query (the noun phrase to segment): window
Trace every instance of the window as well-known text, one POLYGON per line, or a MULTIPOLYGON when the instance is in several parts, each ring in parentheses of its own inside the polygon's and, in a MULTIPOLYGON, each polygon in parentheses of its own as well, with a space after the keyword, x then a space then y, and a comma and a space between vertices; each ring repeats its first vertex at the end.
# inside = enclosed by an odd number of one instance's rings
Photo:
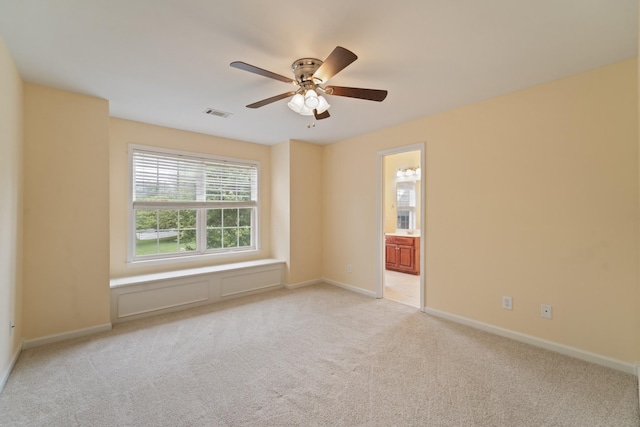
POLYGON ((414 182, 398 182, 396 187, 397 195, 397 229, 415 229, 416 186, 414 182))
POLYGON ((130 150, 132 185, 131 212, 133 260, 137 260, 256 250, 256 229, 258 211, 257 164, 253 163, 171 151, 154 151, 133 146, 130 150))

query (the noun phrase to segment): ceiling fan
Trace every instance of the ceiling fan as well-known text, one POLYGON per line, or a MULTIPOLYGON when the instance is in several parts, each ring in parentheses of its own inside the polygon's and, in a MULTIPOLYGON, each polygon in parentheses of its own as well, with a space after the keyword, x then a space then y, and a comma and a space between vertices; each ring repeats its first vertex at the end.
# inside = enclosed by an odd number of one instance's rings
POLYGON ((229 66, 298 86, 297 89, 284 93, 247 105, 248 108, 258 108, 286 98, 292 97, 288 105, 290 109, 302 115, 313 116, 318 120, 330 117, 328 110, 330 106, 322 94, 355 98, 380 102, 386 98, 388 92, 384 90, 334 86, 324 86, 331 78, 356 60, 357 56, 352 52, 338 45, 324 61, 314 58, 302 58, 294 61, 291 67, 295 80, 240 61, 232 62, 229 66))

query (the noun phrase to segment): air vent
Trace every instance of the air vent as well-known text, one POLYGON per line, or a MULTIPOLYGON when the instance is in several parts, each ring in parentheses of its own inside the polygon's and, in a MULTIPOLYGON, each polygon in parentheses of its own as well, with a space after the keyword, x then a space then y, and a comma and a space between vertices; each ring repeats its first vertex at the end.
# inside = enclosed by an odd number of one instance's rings
POLYGON ((226 118, 227 118, 233 114, 231 113, 222 111, 211 108, 207 108, 204 112, 206 114, 219 117, 226 118))

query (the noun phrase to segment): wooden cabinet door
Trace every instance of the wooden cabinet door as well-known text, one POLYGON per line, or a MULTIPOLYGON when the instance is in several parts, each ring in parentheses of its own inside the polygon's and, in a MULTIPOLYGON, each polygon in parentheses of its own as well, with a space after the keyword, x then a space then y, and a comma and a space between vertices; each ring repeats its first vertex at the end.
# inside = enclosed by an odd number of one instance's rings
POLYGON ((398 256, 398 251, 396 250, 397 246, 395 245, 387 245, 386 244, 385 249, 386 255, 385 253, 386 265, 388 267, 393 267, 391 268, 397 267, 398 262, 397 261, 398 256))
POLYGON ((415 269, 415 257, 414 248, 411 246, 398 246, 398 250, 395 252, 398 252, 397 262, 397 266, 403 270, 412 271, 415 269))

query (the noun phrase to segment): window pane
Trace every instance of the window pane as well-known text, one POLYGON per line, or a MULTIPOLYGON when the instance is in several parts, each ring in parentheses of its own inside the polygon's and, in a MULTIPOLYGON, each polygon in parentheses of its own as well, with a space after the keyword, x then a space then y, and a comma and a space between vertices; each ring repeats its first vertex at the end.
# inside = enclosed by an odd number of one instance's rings
POLYGON ((236 227, 238 224, 238 210, 240 209, 224 209, 223 216, 223 224, 225 228, 228 227, 236 227))
POLYGON ((218 228, 213 229, 207 229, 207 249, 215 249, 222 248, 222 229, 218 228))
POLYGON ((241 227, 250 227, 251 225, 251 219, 252 209, 239 209, 239 218, 238 225, 241 227))
POLYGON ((166 235, 170 236, 158 239, 159 243, 158 245, 159 253, 163 254, 170 253, 174 253, 179 251, 178 240, 178 235, 177 231, 173 230, 160 230, 160 235, 166 235))
POLYGON ((178 210, 179 220, 179 228, 182 229, 192 228, 195 229, 196 225, 196 209, 190 210, 178 210))
POLYGON ((151 210, 136 210, 136 256, 175 253, 196 250, 196 210, 155 209, 151 210))
POLYGON ((397 228, 400 229, 409 229, 410 227, 410 211, 408 210, 398 210, 397 213, 397 228))
POLYGON ((239 201, 246 201, 255 200, 256 195, 257 181, 257 170, 255 166, 243 165, 237 165, 214 163, 208 163, 206 171, 206 200, 239 201))
POLYGON ((207 210, 207 227, 221 227, 222 225, 222 209, 211 209, 207 210))
POLYGON ((136 232, 149 231, 155 232, 157 225, 157 210, 137 210, 135 214, 136 216, 136 232))
POLYGON ((412 182, 398 182, 397 185, 397 205, 399 208, 416 207, 416 184, 412 182))
POLYGON ((166 230, 178 228, 178 210, 159 210, 159 217, 158 228, 166 230))
POLYGON ((151 255, 158 253, 157 240, 142 240, 136 239, 136 256, 151 255))
POLYGON ((224 228, 226 229, 223 229, 223 241, 224 247, 237 247, 238 245, 238 230, 234 228, 228 229, 224 228))
POLYGON ((189 251, 194 251, 197 249, 196 238, 196 209, 190 209, 188 210, 178 210, 178 217, 179 230, 178 241, 178 251, 182 252, 189 251))
POLYGON ((219 189, 215 188, 207 188, 206 193, 206 200, 209 201, 217 201, 222 200, 222 193, 219 189))
POLYGON ((251 230, 248 226, 244 228, 240 228, 238 229, 239 241, 239 247, 244 247, 251 246, 251 230))
POLYGON ((158 253, 157 210, 136 210, 135 214, 136 222, 136 256, 149 255, 158 253))
POLYGON ((185 251, 194 251, 197 249, 196 242, 196 229, 185 229, 180 231, 179 240, 179 250, 184 252, 185 251))
POLYGON ((133 167, 135 200, 142 201, 196 200, 198 183, 201 179, 202 164, 192 159, 178 158, 174 156, 135 151, 133 155, 133 167))

